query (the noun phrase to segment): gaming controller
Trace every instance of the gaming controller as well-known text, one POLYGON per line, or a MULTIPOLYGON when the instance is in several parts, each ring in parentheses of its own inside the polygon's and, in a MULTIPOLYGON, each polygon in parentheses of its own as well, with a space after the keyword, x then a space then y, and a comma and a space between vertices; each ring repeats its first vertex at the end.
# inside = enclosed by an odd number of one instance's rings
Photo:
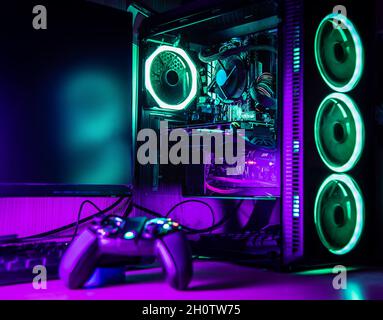
POLYGON ((74 289, 83 287, 90 278, 97 268, 145 265, 154 263, 157 258, 165 270, 168 282, 174 288, 180 290, 186 289, 191 279, 193 271, 192 266, 192 255, 186 238, 181 229, 180 225, 169 218, 160 218, 149 220, 143 217, 135 218, 123 218, 116 216, 109 216, 98 222, 80 234, 78 238, 73 241, 66 251, 61 261, 59 269, 60 277, 68 288, 74 289))

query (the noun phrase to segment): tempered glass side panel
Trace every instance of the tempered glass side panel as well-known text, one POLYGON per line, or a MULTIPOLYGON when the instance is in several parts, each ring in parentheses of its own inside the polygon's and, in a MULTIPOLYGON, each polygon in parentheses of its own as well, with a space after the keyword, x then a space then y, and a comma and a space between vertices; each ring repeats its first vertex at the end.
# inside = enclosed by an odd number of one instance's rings
POLYGON ((141 56, 139 105, 140 109, 140 129, 149 128, 155 132, 158 152, 155 163, 139 166, 138 191, 135 196, 136 202, 161 214, 168 214, 196 232, 191 236, 194 253, 198 255, 225 257, 237 260, 256 260, 257 262, 278 263, 281 253, 281 223, 280 200, 281 194, 280 137, 279 64, 279 29, 278 7, 276 1, 243 1, 220 1, 221 5, 209 7, 199 11, 184 9, 147 19, 142 29, 140 47, 141 56), (172 148, 181 141, 168 139, 175 129, 183 131, 188 154, 186 163, 172 163, 172 148), (232 137, 232 156, 238 156, 237 145, 244 144, 244 162, 230 162, 225 151, 228 147, 227 136, 232 137), (203 152, 206 142, 193 143, 193 138, 203 133, 212 133, 210 150, 203 152), (202 149, 198 164, 193 159, 193 152, 195 145, 202 149), (166 133, 166 153, 161 152, 162 134, 166 133), (205 156, 211 158, 204 163, 205 156), (197 86, 194 91, 195 78, 197 86))
MULTIPOLYGON (((220 135, 222 139, 221 146, 216 139, 210 139, 215 145, 211 146, 210 163, 195 162, 189 154, 189 161, 184 166, 182 187, 185 196, 240 197, 252 197, 272 199, 280 196, 280 163, 278 101, 278 29, 274 28, 262 30, 245 28, 243 24, 225 30, 225 34, 239 34, 208 46, 188 41, 188 36, 180 32, 175 38, 173 32, 146 39, 142 43, 143 60, 142 65, 142 84, 144 89, 141 98, 141 120, 159 133, 160 121, 168 121, 169 133, 173 129, 184 130, 188 136, 186 141, 191 153, 194 136, 204 131, 220 135), (238 172, 227 175, 226 171, 233 166, 226 158, 225 140, 228 135, 233 137, 234 149, 233 157, 238 149, 238 137, 243 140, 244 160, 241 165, 235 165, 238 172), (158 123, 153 127, 147 119, 157 119, 158 123), (192 93, 194 77, 198 88, 192 93), (238 30, 245 30, 251 33, 243 34, 238 30), (224 157, 216 150, 223 150, 224 157), (243 136, 235 134, 243 130, 243 136)), ((156 186, 161 180, 165 182, 167 178, 162 165, 153 165, 149 184, 156 186)))

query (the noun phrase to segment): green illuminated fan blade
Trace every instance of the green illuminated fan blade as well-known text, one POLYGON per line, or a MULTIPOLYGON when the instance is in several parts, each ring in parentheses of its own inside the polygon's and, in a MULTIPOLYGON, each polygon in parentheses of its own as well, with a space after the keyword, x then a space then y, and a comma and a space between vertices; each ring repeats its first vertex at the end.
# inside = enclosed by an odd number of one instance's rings
POLYGON ((321 241, 330 252, 337 255, 343 255, 348 253, 354 249, 361 237, 364 225, 365 212, 364 201, 360 189, 354 180, 347 175, 342 175, 334 174, 324 181, 319 190, 315 202, 314 215, 317 231, 321 241))
POLYGON ((167 46, 160 46, 150 55, 145 64, 145 86, 148 91, 160 108, 176 110, 181 110, 187 107, 197 94, 197 71, 194 64, 184 50, 175 47, 167 46))
POLYGON ((318 151, 325 164, 332 170, 339 173, 348 171, 354 168, 361 156, 364 148, 365 134, 364 126, 362 117, 358 108, 354 101, 346 95, 338 93, 334 93, 325 98, 318 110, 315 121, 314 132, 315 140, 318 151))
POLYGON ((363 73, 364 61, 364 52, 360 36, 352 22, 346 16, 339 14, 330 14, 322 20, 317 30, 315 41, 315 56, 317 65, 322 77, 329 87, 335 91, 342 92, 349 92, 357 85, 363 73))

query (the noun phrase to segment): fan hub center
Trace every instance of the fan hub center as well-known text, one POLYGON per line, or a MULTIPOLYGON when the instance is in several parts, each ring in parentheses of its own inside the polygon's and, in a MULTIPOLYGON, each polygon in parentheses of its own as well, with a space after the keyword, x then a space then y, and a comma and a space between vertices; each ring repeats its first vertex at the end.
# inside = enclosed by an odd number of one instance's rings
POLYGON ((347 58, 347 54, 342 44, 340 43, 335 43, 334 46, 334 55, 336 60, 340 63, 344 63, 345 62, 347 58))
POLYGON ((333 129, 333 134, 335 139, 338 143, 342 143, 344 142, 346 138, 346 134, 345 129, 341 123, 335 123, 333 129))
POLYGON ((222 69, 218 71, 216 75, 216 81, 218 86, 222 87, 226 83, 227 79, 227 75, 225 70, 222 69))
POLYGON ((334 208, 334 221, 336 225, 336 226, 341 227, 345 226, 346 222, 346 214, 342 206, 339 205, 334 208))
POLYGON ((165 79, 166 83, 170 86, 175 86, 177 85, 179 81, 179 77, 177 72, 174 70, 168 70, 165 75, 165 79))

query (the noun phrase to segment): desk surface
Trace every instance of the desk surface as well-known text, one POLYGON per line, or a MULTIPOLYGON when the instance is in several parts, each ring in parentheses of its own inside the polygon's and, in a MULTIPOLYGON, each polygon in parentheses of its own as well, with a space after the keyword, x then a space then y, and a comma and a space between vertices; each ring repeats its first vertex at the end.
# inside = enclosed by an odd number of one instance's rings
POLYGON ((189 290, 181 292, 171 289, 164 280, 160 269, 153 269, 130 272, 127 277, 127 283, 108 287, 82 290, 67 290, 60 281, 48 281, 47 290, 34 290, 31 283, 18 285, 0 287, 0 299, 84 299, 97 300, 108 299, 119 300, 123 299, 138 300, 144 299, 153 300, 231 300, 284 299, 308 299, 312 300, 331 299, 383 299, 383 272, 374 271, 368 272, 352 272, 348 274, 348 286, 347 290, 336 291, 332 286, 333 274, 315 275, 289 274, 273 272, 259 269, 218 262, 201 262, 195 262, 195 274, 189 290))

